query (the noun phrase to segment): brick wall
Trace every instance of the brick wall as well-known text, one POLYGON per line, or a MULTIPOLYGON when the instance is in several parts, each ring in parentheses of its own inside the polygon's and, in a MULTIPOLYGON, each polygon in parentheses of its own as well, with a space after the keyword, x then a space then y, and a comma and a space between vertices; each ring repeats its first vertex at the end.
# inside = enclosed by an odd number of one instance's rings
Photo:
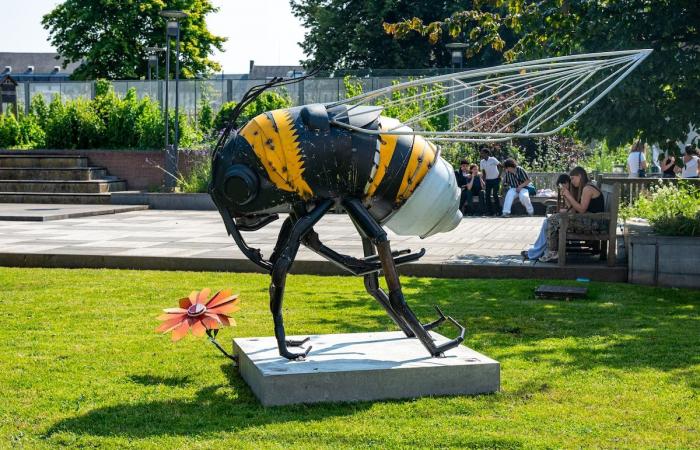
MULTIPOLYGON (((159 190, 164 184, 164 171, 160 168, 164 167, 164 151, 108 150, 92 149, 88 150, 70 149, 68 150, 38 150, 14 151, 0 150, 0 154, 48 154, 52 155, 59 154, 82 156, 89 157, 89 165, 106 167, 109 174, 127 180, 127 190, 159 190)), ((193 166, 199 161, 203 162, 208 159, 208 151, 192 151, 182 150, 179 155, 179 168, 181 174, 186 175, 193 166)))

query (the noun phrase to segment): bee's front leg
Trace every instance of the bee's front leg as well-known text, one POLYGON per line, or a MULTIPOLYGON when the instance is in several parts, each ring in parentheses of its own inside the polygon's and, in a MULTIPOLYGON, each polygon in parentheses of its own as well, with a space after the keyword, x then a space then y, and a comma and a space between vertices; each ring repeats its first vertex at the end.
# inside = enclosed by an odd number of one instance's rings
POLYGON ((287 341, 282 314, 282 306, 287 275, 296 256, 303 236, 310 231, 315 224, 329 210, 333 203, 331 200, 324 200, 310 212, 296 219, 292 218, 286 220, 278 238, 272 262, 270 293, 270 308, 273 318, 276 338, 280 355, 291 360, 305 359, 312 347, 308 347, 304 353, 293 353, 288 350, 287 346, 299 346, 309 340, 287 341))

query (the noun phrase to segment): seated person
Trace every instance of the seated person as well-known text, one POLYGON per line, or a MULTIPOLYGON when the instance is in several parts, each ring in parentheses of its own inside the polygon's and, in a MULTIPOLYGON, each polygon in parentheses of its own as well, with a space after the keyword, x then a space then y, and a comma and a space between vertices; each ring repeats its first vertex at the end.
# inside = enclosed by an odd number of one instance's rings
POLYGON ((508 189, 505 196, 503 207, 502 216, 506 217, 510 216, 513 202, 517 196, 521 203, 525 208, 529 217, 535 213, 529 197, 529 191, 527 188, 531 182, 528 174, 522 167, 518 166, 514 159, 510 158, 504 161, 504 165, 505 171, 503 175, 504 185, 508 189))
POLYGON ((465 206, 467 205, 467 201, 468 190, 466 187, 468 183, 468 178, 470 174, 469 169, 469 164, 467 160, 462 160, 460 164, 460 169, 455 171, 455 175, 458 187, 461 189, 461 193, 459 207, 460 211, 464 214, 466 214, 465 206))
POLYGON ((472 215, 483 214, 485 199, 485 184, 481 175, 479 168, 476 164, 471 164, 469 168, 469 174, 467 177, 467 182, 466 187, 463 191, 466 195, 466 206, 465 210, 468 215, 472 215), (473 208, 473 199, 475 196, 478 200, 478 208, 473 208))
MULTIPOLYGON (((597 213, 604 212, 604 198, 600 190, 590 182, 587 172, 581 167, 576 167, 570 173, 570 185, 566 185, 566 179, 560 176, 558 183, 566 205, 557 214, 553 214, 543 221, 539 236, 529 250, 520 252, 524 259, 539 260, 543 262, 550 262, 557 259, 560 221, 560 214, 575 213, 597 213)), ((571 216, 569 223, 570 229, 575 231, 588 232, 594 230, 607 229, 608 224, 603 220, 584 218, 577 220, 576 216, 571 216)))

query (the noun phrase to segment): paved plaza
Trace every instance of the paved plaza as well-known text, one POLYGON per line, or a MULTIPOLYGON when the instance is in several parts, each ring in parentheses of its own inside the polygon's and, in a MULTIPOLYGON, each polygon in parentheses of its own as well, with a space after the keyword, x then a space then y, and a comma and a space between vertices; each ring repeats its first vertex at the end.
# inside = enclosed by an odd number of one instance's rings
MULTIPOLYGON (((227 233, 219 214, 214 211, 186 211, 144 210, 140 211, 52 221, 48 223, 37 223, 17 221, 0 221, 0 245, 4 253, 41 253, 87 255, 103 255, 220 258, 244 258, 227 233)), ((465 218, 457 229, 421 240, 417 237, 398 236, 389 232, 394 249, 407 248, 415 250, 425 247, 428 251, 421 261, 444 262, 448 261, 484 264, 513 264, 522 262, 519 253, 536 238, 543 217, 523 218, 465 218)), ((326 215, 315 228, 324 243, 337 251, 355 256, 362 256, 361 241, 347 215, 326 215)), ((244 234, 250 245, 259 248, 268 256, 271 252, 284 217, 257 232, 244 234)), ((323 260, 317 255, 302 246, 298 256, 298 260, 323 260)), ((9 209, 8 205, 0 205, 0 209, 9 209)), ((51 205, 54 210, 63 205, 51 205)))
MULTIPOLYGON (((216 211, 143 210, 49 221, 0 220, 0 265, 11 266, 74 267, 103 267, 149 269, 254 271, 259 269, 246 259, 226 232, 223 222, 216 211)), ((417 262, 402 266, 401 272, 405 274, 441 277, 530 277, 537 271, 539 277, 575 278, 584 271, 596 270, 606 279, 611 277, 600 264, 592 263, 564 268, 551 264, 523 261, 520 254, 537 236, 544 217, 466 217, 453 232, 438 234, 425 239, 388 233, 394 249, 426 250, 426 255, 417 262)), ((330 215, 324 217, 315 229, 324 243, 338 252, 359 257, 363 256, 360 238, 347 215, 330 215)), ((302 245, 293 269, 298 273, 341 274, 345 272, 302 245)), ((261 230, 243 234, 249 245, 262 250, 264 256, 270 257, 283 217, 261 230)), ((0 204, 0 212, 16 210, 18 206, 0 204)), ((56 211, 46 212, 53 215, 60 214, 61 205, 51 205, 56 211)), ((619 270, 614 276, 618 278, 626 276, 619 270)))

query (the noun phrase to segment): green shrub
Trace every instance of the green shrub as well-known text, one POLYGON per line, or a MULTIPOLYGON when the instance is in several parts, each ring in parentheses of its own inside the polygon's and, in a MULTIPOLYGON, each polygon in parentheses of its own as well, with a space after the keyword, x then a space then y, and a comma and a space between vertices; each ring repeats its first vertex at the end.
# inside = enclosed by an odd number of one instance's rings
POLYGON ((214 121, 214 114, 211 105, 207 100, 203 98, 200 103, 200 112, 198 118, 198 123, 200 131, 206 135, 211 134, 214 121))
POLYGON ((43 95, 35 95, 31 100, 29 113, 35 117, 37 121, 38 126, 45 130, 49 117, 49 108, 44 99, 43 95))
POLYGON ((180 192, 191 193, 204 193, 208 192, 208 187, 211 176, 211 165, 208 159, 206 159, 197 163, 186 176, 180 176, 177 182, 177 187, 180 192))
POLYGON ((585 168, 589 173, 594 171, 602 173, 612 173, 614 165, 625 164, 628 156, 628 152, 624 146, 610 148, 607 143, 604 141, 597 144, 591 153, 579 161, 579 165, 585 168))
POLYGON ((12 148, 18 145, 20 138, 20 126, 14 115, 8 112, 4 114, 0 114, 0 148, 12 148))
MULTIPOLYGON (((282 109, 291 107, 292 103, 291 99, 285 91, 281 93, 270 91, 266 91, 258 97, 246 107, 238 119, 237 126, 241 126, 251 119, 262 113, 278 109, 282 109)), ((218 131, 225 128, 230 119, 232 111, 236 107, 236 102, 229 102, 224 104, 217 114, 214 120, 214 129, 218 131)))
POLYGON ((21 114, 19 121, 19 140, 16 144, 17 148, 27 149, 38 148, 44 148, 46 144, 46 135, 44 130, 40 123, 40 120, 35 115, 31 113, 27 115, 21 114))
POLYGON ((85 149, 96 148, 103 140, 104 124, 90 102, 80 98, 59 106, 61 102, 58 96, 49 104, 50 116, 47 124, 46 137, 46 144, 48 148, 63 149, 85 149))
POLYGON ((681 183, 677 186, 669 183, 665 183, 654 187, 645 195, 641 196, 631 207, 622 208, 619 215, 624 218, 637 217, 648 220, 654 231, 660 235, 675 236, 700 236, 700 190, 695 186, 681 183))

